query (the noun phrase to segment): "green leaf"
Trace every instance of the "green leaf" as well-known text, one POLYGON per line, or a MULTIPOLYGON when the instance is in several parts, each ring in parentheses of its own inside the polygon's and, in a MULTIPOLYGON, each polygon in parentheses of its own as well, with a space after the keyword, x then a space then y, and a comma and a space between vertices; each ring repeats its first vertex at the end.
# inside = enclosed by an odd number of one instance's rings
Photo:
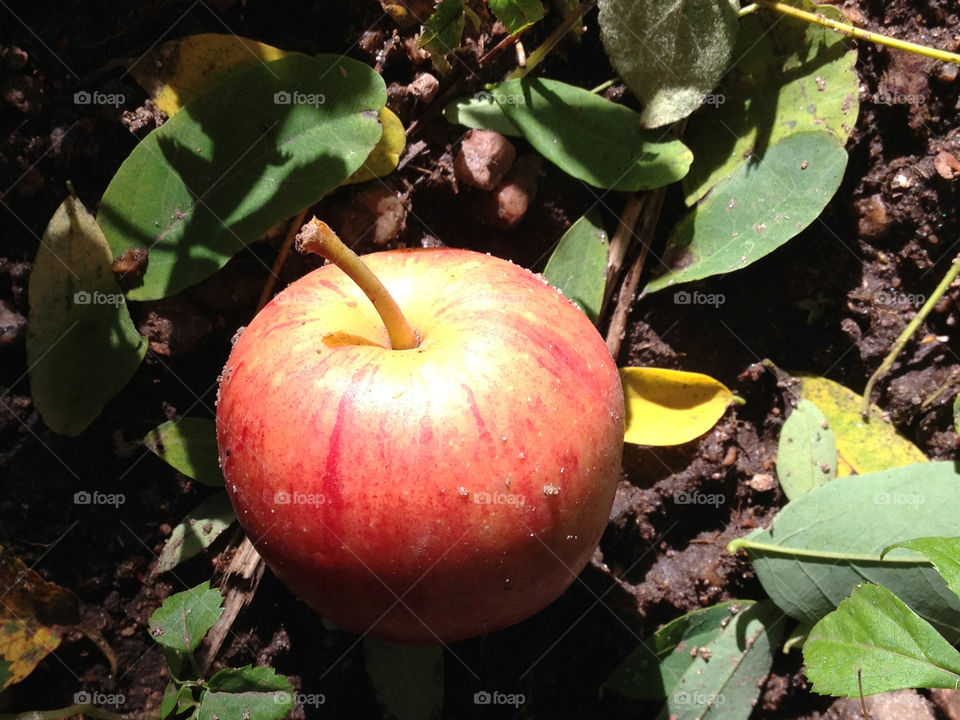
POLYGON ((171 682, 166 686, 160 707, 160 720, 163 720, 172 714, 179 714, 188 706, 196 702, 193 696, 192 687, 187 685, 179 685, 171 682))
POLYGON ((833 434, 825 417, 813 402, 801 399, 783 426, 779 441, 777 455, 777 471, 781 485, 788 498, 792 499, 835 478, 837 470, 837 452, 833 434))
POLYGON ((463 0, 441 0, 437 5, 434 12, 426 21, 422 32, 417 42, 417 47, 425 50, 432 55, 443 56, 460 46, 465 23, 463 0))
POLYGON ((280 720, 286 717, 294 705, 293 689, 287 677, 278 674, 270 667, 247 667, 236 669, 229 668, 219 671, 208 681, 206 690, 201 697, 197 720, 224 720, 228 718, 251 720, 280 720))
POLYGON ((11 671, 11 662, 4 659, 0 658, 0 688, 3 688, 9 680, 13 678, 13 675, 11 671))
POLYGON ((111 270, 112 258, 110 248, 95 220, 77 198, 71 195, 58 207, 45 231, 31 272, 29 284, 29 319, 27 327, 26 350, 33 400, 46 425, 53 431, 73 437, 84 431, 102 411, 107 402, 127 384, 138 368, 148 348, 146 340, 139 335, 129 315, 123 295, 111 270))
POLYGON ((754 262, 781 246, 816 219, 839 187, 847 161, 847 155, 828 131, 793 134, 770 148, 756 165, 742 164, 729 176, 720 181, 706 198, 680 221, 670 235, 662 262, 667 271, 650 282, 644 292, 650 293, 678 284, 738 270, 754 262))
MULTIPOLYGON (((769 674, 775 650, 784 627, 781 614, 770 601, 761 601, 735 615, 706 646, 706 651, 701 649, 668 694, 666 703, 656 720, 746 720, 752 713, 760 692, 763 681, 769 674)), ((686 649, 688 655, 693 649, 686 649)))
POLYGON ((956 432, 960 435, 960 393, 954 398, 953 409, 953 413, 954 427, 956 432))
POLYGON ((149 621, 151 635, 160 645, 178 652, 192 652, 222 613, 222 596, 219 590, 211 590, 209 580, 191 589, 172 595, 152 614, 149 621))
POLYGON ((155 573, 167 572, 183 562, 195 556, 208 547, 237 519, 228 497, 224 492, 218 492, 197 506, 173 529, 158 558, 155 573))
POLYGON ((730 551, 745 549, 766 592, 783 611, 798 620, 814 623, 831 611, 863 581, 884 585, 952 640, 960 638, 960 602, 930 563, 905 549, 894 549, 881 559, 884 547, 917 537, 918 528, 935 535, 951 536, 956 530, 956 509, 960 504, 960 477, 951 461, 919 464, 869 474, 839 478, 791 500, 780 512, 768 529, 759 529, 729 544, 730 551))
POLYGON ((692 611, 661 626, 622 662, 605 681, 603 687, 614 691, 626 697, 639 700, 665 698, 677 688, 684 674, 691 666, 698 655, 692 652, 692 648, 707 647, 713 642, 736 614, 753 605, 755 601, 731 601, 692 611))
POLYGON ((385 718, 399 720, 427 720, 440 717, 443 706, 443 646, 417 647, 386 642, 369 637, 364 637, 363 643, 366 671, 385 718))
MULTIPOLYGON (((768 149, 790 135, 803 132, 826 131, 835 137, 837 146, 843 146, 857 120, 859 79, 855 70, 856 51, 843 36, 824 27, 786 18, 771 22, 759 12, 742 18, 734 56, 737 60, 713 96, 715 103, 691 117, 684 136, 697 158, 683 181, 687 205, 692 205, 721 180, 729 176, 741 165, 755 166, 762 161, 768 149)), ((794 4, 832 19, 845 19, 838 9, 805 1, 794 4)))
POLYGON ((509 34, 513 35, 543 18, 544 12, 543 6, 540 0, 489 0, 490 9, 496 17, 504 26, 509 34))
POLYGON ((580 307, 592 322, 596 323, 603 300, 605 286, 609 241, 597 213, 592 212, 577 220, 562 237, 547 263, 543 273, 547 281, 580 307))
POLYGON ((381 76, 360 62, 334 55, 291 56, 238 71, 187 105, 161 127, 147 136, 119 169, 104 194, 98 217, 115 256, 131 248, 149 248, 149 258, 142 285, 127 292, 130 299, 147 300, 173 294, 211 275, 233 255, 278 222, 308 206, 341 183, 362 164, 379 141, 382 130, 377 116, 387 97, 381 76))
POLYGON ((841 466, 848 467, 846 471, 838 469, 838 475, 848 475, 850 470, 860 474, 890 469, 927 461, 923 453, 912 443, 901 435, 880 409, 871 404, 869 422, 860 415, 862 400, 860 395, 837 383, 821 377, 798 374, 801 396, 815 403, 826 417, 834 434, 841 466))
POLYGON ((725 0, 682 0, 678 3, 659 0, 599 0, 598 22, 604 47, 612 65, 629 88, 644 104, 641 122, 646 127, 658 127, 682 119, 698 108, 718 82, 728 66, 736 38, 738 23, 736 3, 725 0))
MULTIPOLYGON (((506 116, 499 102, 495 99, 496 95, 503 95, 495 87, 493 91, 481 91, 469 97, 459 98, 450 102, 443 110, 444 117, 452 124, 460 124, 475 129, 487 129, 494 130, 506 136, 521 137, 521 132, 506 116)), ((505 94, 502 99, 507 100, 505 94)))
POLYGON ((188 417, 184 417, 177 420, 168 421, 153 429, 144 437, 143 442, 151 451, 178 471, 206 485, 223 487, 224 481, 219 462, 215 421, 211 419, 188 417))
POLYGON ((539 153, 569 174, 596 187, 628 191, 657 188, 677 181, 685 175, 693 158, 686 146, 667 132, 641 130, 637 113, 580 88, 554 80, 524 78, 500 83, 490 93, 508 118, 539 153))
POLYGON ((923 537, 899 542, 884 549, 884 555, 894 547, 903 547, 924 555, 934 566, 954 594, 960 597, 960 537, 923 537))
POLYGON ((886 588, 869 583, 859 587, 833 611, 814 626, 804 646, 804 657, 807 677, 813 682, 813 692, 850 697, 859 697, 858 670, 864 696, 904 688, 956 688, 960 680, 960 654, 937 631, 886 588))

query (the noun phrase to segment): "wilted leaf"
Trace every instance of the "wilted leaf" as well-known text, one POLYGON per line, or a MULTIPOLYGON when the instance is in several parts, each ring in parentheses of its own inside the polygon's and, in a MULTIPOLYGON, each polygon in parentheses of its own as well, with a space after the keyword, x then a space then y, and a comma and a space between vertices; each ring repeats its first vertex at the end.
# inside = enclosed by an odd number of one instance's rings
POLYGON ((153 299, 177 292, 213 274, 234 254, 275 224, 303 209, 348 178, 366 159, 381 137, 382 129, 377 117, 387 98, 382 77, 363 63, 338 56, 322 55, 313 58, 295 55, 234 73, 195 100, 143 140, 123 164, 105 192, 98 217, 115 257, 132 248, 148 248, 150 253, 142 285, 127 292, 134 299, 153 299))
POLYGON ((144 444, 159 457, 180 472, 206 485, 221 487, 224 483, 223 474, 220 470, 215 421, 211 419, 188 417, 184 417, 177 420, 167 421, 149 432, 144 438, 144 444))
POLYGON ((837 144, 835 136, 827 132, 809 132, 791 135, 767 149, 762 161, 755 166, 743 163, 713 187, 710 194, 675 226, 668 240, 663 261, 666 271, 649 283, 644 292, 650 293, 678 284, 738 270, 765 256, 788 241, 816 219, 839 187, 847 161, 847 153, 837 144))
POLYGON ((352 174, 343 184, 351 184, 364 182, 376 178, 388 175, 396 169, 401 155, 406 145, 406 137, 405 130, 399 118, 385 105, 379 112, 379 120, 383 128, 381 138, 361 167, 352 174))
MULTIPOLYGON (((790 135, 802 132, 825 131, 834 135, 838 148, 843 146, 857 120, 859 79, 855 69, 856 51, 843 36, 821 26, 786 18, 771 23, 760 12, 742 18, 734 54, 737 61, 711 96, 713 103, 691 117, 684 136, 696 158, 683 182, 687 204, 692 205, 722 179, 731 175, 737 167, 745 164, 754 168, 761 163, 768 149, 790 135)), ((832 19, 844 19, 838 8, 804 1, 794 4, 832 19)))
POLYGON ((365 636, 363 643, 366 671, 375 695, 386 718, 394 720, 429 720, 440 717, 443 706, 443 646, 419 647, 390 643, 365 636))
MULTIPOLYGON (((898 433, 895 428, 876 406, 871 405, 869 422, 865 421, 860 413, 862 397, 840 384, 821 377, 799 374, 801 396, 815 403, 825 416, 833 432, 840 460, 859 474, 879 471, 927 461, 923 453, 914 445, 898 433)), ((850 474, 839 470, 838 475, 850 474)))
POLYGON ((661 626, 622 662, 607 679, 602 686, 632 699, 654 699, 665 698, 674 691, 697 656, 690 649, 709 646, 737 613, 754 605, 754 600, 726 602, 692 611, 661 626))
POLYGON ((914 551, 923 555, 932 563, 953 593, 960 598, 960 537, 920 537, 894 544, 883 550, 884 554, 894 547, 902 547, 914 551))
POLYGON ((565 296, 577 304, 595 324, 603 301, 609 244, 606 233, 596 213, 591 213, 578 219, 565 233, 548 261, 543 273, 548 282, 562 291, 565 296))
POLYGON ((112 254, 103 234, 94 219, 78 199, 71 195, 58 207, 45 231, 29 280, 29 316, 26 345, 33 400, 44 421, 51 430, 69 436, 80 435, 101 412, 106 403, 127 384, 138 368, 147 350, 147 341, 138 334, 127 310, 124 297, 111 270, 112 254))
MULTIPOLYGON (((733 616, 729 623, 721 628, 717 636, 699 651, 667 696, 665 708, 657 715, 657 720, 746 720, 752 714, 764 680, 769 674, 773 661, 773 656, 784 626, 780 611, 769 601, 763 601, 752 605, 733 616)), ((692 647, 685 652, 691 655, 692 647)))
POLYGON ((619 369, 624 390, 626 413, 625 441, 634 444, 659 446, 681 444, 694 439, 711 429, 722 416, 734 395, 720 382, 704 374, 654 368, 626 367, 619 369))
POLYGON ((440 0, 433 13, 424 24, 424 28, 417 42, 417 46, 434 55, 442 56, 459 47, 465 25, 463 0, 440 0))
POLYGON ((229 718, 248 720, 280 720, 286 717, 294 705, 293 688, 286 676, 278 674, 271 667, 255 667, 247 666, 239 669, 228 668, 215 673, 207 683, 207 690, 203 692, 197 716, 198 720, 223 720, 229 718))
POLYGON ((208 547, 237 519, 226 493, 217 493, 198 505, 173 529, 158 558, 155 573, 167 572, 183 562, 195 556, 208 547))
POLYGON ((53 583, 46 581, 17 558, 7 554, 0 546, 0 588, 4 588, 3 601, 0 605, 0 660, 9 663, 5 677, 0 663, 0 689, 19 682, 29 675, 38 663, 59 646, 61 639, 53 625, 72 625, 80 621, 76 599, 69 592, 53 583))
POLYGON ((863 581, 885 586, 951 640, 960 639, 960 601, 926 559, 899 547, 880 557, 886 547, 917 537, 918 532, 947 536, 956 532, 956 509, 960 504, 960 478, 952 462, 923 463, 879 472, 835 479, 792 500, 778 513, 769 529, 759 529, 729 544, 729 550, 746 549, 758 578, 771 599, 792 618, 814 623, 831 611, 863 581))
POLYGON ((865 583, 856 588, 849 598, 843 600, 835 611, 827 615, 814 626, 804 646, 805 675, 813 682, 813 692, 858 698, 861 691, 866 695, 904 688, 956 688, 960 682, 960 654, 931 626, 885 587, 865 583))
POLYGON ((498 84, 489 92, 511 122, 537 151, 567 173, 596 187, 629 191, 657 188, 677 181, 685 175, 693 158, 686 146, 667 132, 640 129, 638 113, 577 87, 550 79, 523 78, 498 84))
POLYGON ((735 42, 738 24, 737 3, 726 0, 681 0, 673 2, 658 0, 599 0, 598 22, 606 54, 624 82, 644 104, 641 122, 646 127, 657 127, 682 119, 698 108, 720 79, 727 68, 735 42))
POLYGON ((814 403, 801 399, 783 426, 778 444, 777 459, 777 472, 783 490, 789 499, 793 499, 806 492, 835 478, 837 471, 837 452, 833 434, 826 419, 814 403))
POLYGON ((237 71, 255 64, 278 60, 291 54, 272 46, 249 39, 229 34, 204 33, 170 41, 146 53, 129 66, 129 72, 162 111, 172 117, 178 110, 225 78, 230 71, 237 71))
POLYGON ((149 618, 150 633, 154 640, 163 646, 179 652, 193 652, 206 633, 222 614, 221 606, 223 598, 219 590, 211 590, 209 580, 193 588, 170 596, 149 618))
POLYGON ((498 20, 503 24, 508 33, 512 35, 542 19, 544 12, 543 6, 540 0, 489 0, 489 7, 498 20))

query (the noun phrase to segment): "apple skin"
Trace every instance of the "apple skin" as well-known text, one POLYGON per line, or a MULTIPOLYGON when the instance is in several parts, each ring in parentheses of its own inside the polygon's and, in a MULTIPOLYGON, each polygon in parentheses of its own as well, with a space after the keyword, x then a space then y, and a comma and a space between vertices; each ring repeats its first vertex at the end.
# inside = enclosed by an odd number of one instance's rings
POLYGON ((408 644, 448 643, 508 626, 535 614, 563 593, 592 556, 606 525, 620 474, 624 429, 624 403, 619 373, 601 337, 585 315, 542 278, 507 261, 467 250, 440 248, 379 252, 362 258, 392 294, 422 341, 414 350, 391 350, 385 327, 371 302, 339 268, 327 264, 292 284, 263 308, 235 343, 221 378, 217 412, 218 446, 227 489, 243 529, 274 573, 294 594, 343 629, 408 644))

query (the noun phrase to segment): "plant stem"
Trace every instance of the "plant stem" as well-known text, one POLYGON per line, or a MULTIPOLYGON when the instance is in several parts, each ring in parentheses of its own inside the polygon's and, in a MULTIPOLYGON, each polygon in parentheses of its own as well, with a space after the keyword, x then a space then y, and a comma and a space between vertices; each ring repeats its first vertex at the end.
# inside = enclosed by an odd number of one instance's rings
POLYGON ((523 77, 539 65, 545 57, 556 45, 561 39, 597 1, 595 0, 584 0, 575 10, 571 12, 534 52, 529 55, 525 66, 516 68, 506 79, 517 79, 523 77))
POLYGON ((946 51, 917 44, 857 28, 852 25, 829 19, 820 13, 811 13, 777 0, 755 0, 754 4, 813 24, 817 24, 856 38, 917 54, 946 62, 950 62, 960 64, 960 55, 946 51))
POLYGON ((956 256, 949 270, 915 316, 896 340, 891 350, 877 369, 870 377, 864 390, 861 414, 864 418, 869 418, 870 397, 877 381, 889 371, 896 359, 910 339, 945 293, 951 284, 960 273, 960 256, 956 256))
POLYGON ((396 302, 382 283, 354 252, 345 245, 331 228, 316 217, 303 226, 297 237, 297 250, 321 255, 334 264, 356 283, 373 304, 381 318, 388 332, 391 348, 395 350, 413 349, 419 346, 419 338, 402 313, 396 302))

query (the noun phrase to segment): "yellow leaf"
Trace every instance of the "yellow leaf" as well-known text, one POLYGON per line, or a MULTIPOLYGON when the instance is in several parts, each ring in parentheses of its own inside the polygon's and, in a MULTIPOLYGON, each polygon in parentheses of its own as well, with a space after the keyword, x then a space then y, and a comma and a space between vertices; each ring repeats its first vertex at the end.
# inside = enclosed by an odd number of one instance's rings
POLYGON ((52 625, 70 625, 78 621, 78 612, 75 598, 67 591, 53 583, 47 582, 17 558, 9 555, 0 546, 0 587, 6 588, 0 608, 0 659, 10 662, 9 671, 12 675, 3 686, 4 688, 20 681, 30 674, 34 667, 60 644, 61 639, 52 625))
POLYGON ((138 59, 129 69, 130 73, 147 92, 156 105, 170 117, 187 103, 219 82, 227 71, 239 70, 258 62, 270 62, 292 54, 269 45, 233 35, 206 33, 186 37, 166 43, 138 59))
POLYGON ((343 184, 354 184, 390 174, 397 166, 406 141, 405 130, 399 118, 385 106, 379 111, 379 119, 383 128, 381 139, 359 169, 354 172, 343 184))
POLYGON ((704 374, 653 368, 626 367, 620 369, 626 405, 626 420, 625 441, 634 444, 661 446, 682 444, 696 438, 711 429, 723 414, 733 397, 731 391, 718 381, 704 374))
POLYGON ((881 411, 872 404, 870 410, 870 421, 866 422, 860 413, 862 398, 851 390, 826 378, 800 374, 798 378, 801 382, 799 390, 802 397, 815 403, 827 419, 834 433, 838 454, 838 478, 855 473, 861 474, 900 467, 928 460, 915 445, 900 435, 889 421, 885 420, 881 411))

